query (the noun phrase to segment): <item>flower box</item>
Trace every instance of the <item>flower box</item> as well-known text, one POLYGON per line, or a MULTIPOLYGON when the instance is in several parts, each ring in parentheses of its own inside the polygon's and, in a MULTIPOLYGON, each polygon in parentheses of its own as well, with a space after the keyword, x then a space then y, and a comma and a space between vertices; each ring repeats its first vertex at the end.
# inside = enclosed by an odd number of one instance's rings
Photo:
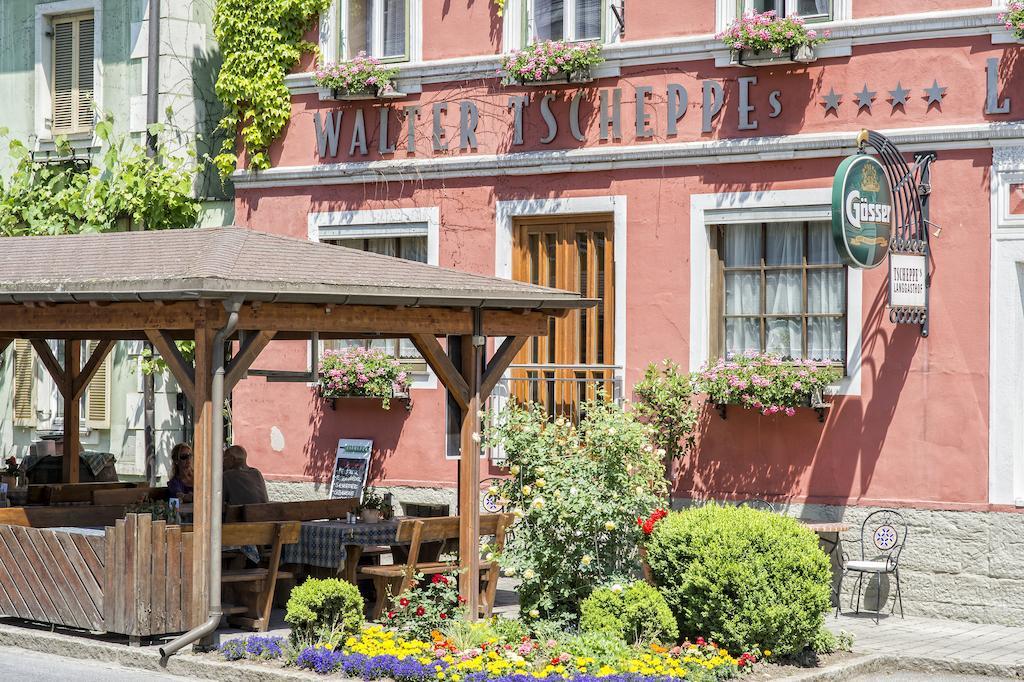
POLYGON ((359 347, 350 347, 339 350, 326 350, 320 360, 318 392, 321 397, 331 400, 352 398, 377 400, 384 409, 390 409, 390 400, 408 398, 409 376, 398 360, 382 350, 359 347))
POLYGON ((730 63, 734 65, 753 67, 771 66, 797 63, 806 64, 814 62, 817 58, 814 48, 809 45, 792 46, 789 50, 776 55, 770 51, 757 51, 745 49, 731 51, 730 63))
MULTIPOLYGON (((330 404, 332 411, 337 411, 339 407, 339 402, 343 405, 347 403, 354 406, 372 403, 381 405, 385 397, 374 395, 321 395, 319 396, 330 404)), ((394 392, 386 398, 389 403, 399 402, 404 406, 407 411, 411 411, 413 403, 410 393, 405 392, 394 392)))
POLYGON ((313 81, 319 87, 330 92, 333 99, 345 101, 350 100, 364 100, 399 97, 405 94, 395 91, 394 84, 399 68, 384 64, 378 59, 362 52, 350 61, 322 64, 313 72, 313 81))
POLYGON ((572 71, 559 71, 548 78, 544 78, 540 80, 531 80, 515 81, 519 85, 529 87, 542 87, 551 85, 566 84, 584 84, 592 82, 594 79, 590 67, 585 68, 572 71))
POLYGON ((349 90, 341 88, 330 88, 330 99, 341 101, 353 101, 383 99, 392 99, 405 97, 407 94, 396 91, 392 82, 384 86, 358 90, 349 90))

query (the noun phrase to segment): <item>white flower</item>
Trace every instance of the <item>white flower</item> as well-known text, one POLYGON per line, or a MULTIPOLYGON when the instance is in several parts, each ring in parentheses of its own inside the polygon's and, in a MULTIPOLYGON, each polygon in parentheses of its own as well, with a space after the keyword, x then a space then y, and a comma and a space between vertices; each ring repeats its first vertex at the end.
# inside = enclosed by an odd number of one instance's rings
POLYGON ((485 556, 485 560, 488 561, 492 561, 496 558, 493 552, 488 552, 485 556))
POLYGON ((538 497, 533 500, 532 504, 533 508, 538 509, 542 509, 546 503, 542 497, 538 497))
POLYGON ((525 512, 521 508, 518 508, 514 509, 513 514, 517 519, 521 519, 525 516, 525 512))
POLYGON ((610 589, 613 593, 617 593, 622 592, 623 588, 621 584, 615 583, 610 588, 610 589))
POLYGON ((505 572, 506 576, 514 576, 517 570, 513 567, 507 567, 506 569, 505 567, 505 572))
POLYGON ((484 411, 481 410, 477 412, 477 418, 481 420, 483 420, 484 419, 486 415, 484 411))
POLYGON ((513 475, 517 475, 520 471, 520 466, 518 465, 512 465, 509 470, 510 474, 513 475))
POLYGON ((584 566, 589 566, 591 563, 593 559, 590 555, 584 555, 581 559, 581 565, 584 566))
POLYGON ((532 487, 529 485, 526 485, 522 486, 522 491, 523 495, 530 495, 532 491, 532 487))
POLYGON ((561 491, 556 489, 553 493, 553 497, 556 499, 562 499, 563 495, 562 495, 561 491))
POLYGON ((664 457, 666 454, 666 450, 662 448, 659 448, 656 452, 656 454, 660 457, 664 457))
POLYGON ((473 432, 475 433, 472 433, 471 437, 474 442, 478 443, 481 441, 481 437, 479 433, 477 432, 473 432))
POLYGON ((523 578, 526 580, 531 580, 536 576, 535 572, 531 569, 528 569, 523 572, 523 578))
POLYGON ((543 476, 545 473, 545 467, 541 466, 537 466, 539 467, 536 467, 536 472, 539 476, 543 476))
POLYGON ((579 490, 575 487, 571 487, 569 491, 569 494, 574 496, 578 494, 579 490))
POLYGON ((546 481, 542 478, 538 478, 535 482, 535 484, 538 488, 542 488, 546 485, 546 481))
POLYGON ((606 531, 611 531, 615 530, 616 526, 615 522, 611 521, 606 521, 604 525, 606 531))
POLYGON ((534 609, 529 612, 530 617, 535 618, 539 618, 540 614, 538 610, 534 609))
POLYGON ((654 451, 654 448, 652 444, 649 443, 645 445, 644 450, 649 453, 654 451))
POLYGON ((610 427, 607 432, 609 436, 613 436, 616 434, 616 430, 614 427, 610 427))
POLYGON ((638 486, 634 489, 637 495, 641 495, 645 492, 643 486, 638 486))

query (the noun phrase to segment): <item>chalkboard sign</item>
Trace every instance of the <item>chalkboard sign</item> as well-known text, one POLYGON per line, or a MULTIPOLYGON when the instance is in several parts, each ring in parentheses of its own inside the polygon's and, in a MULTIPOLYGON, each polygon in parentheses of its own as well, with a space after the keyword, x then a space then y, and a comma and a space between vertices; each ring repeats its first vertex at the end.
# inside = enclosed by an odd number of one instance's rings
POLYGON ((332 480, 330 497, 334 499, 351 498, 361 499, 367 476, 368 468, 373 444, 373 440, 345 439, 340 439, 338 446, 332 480))

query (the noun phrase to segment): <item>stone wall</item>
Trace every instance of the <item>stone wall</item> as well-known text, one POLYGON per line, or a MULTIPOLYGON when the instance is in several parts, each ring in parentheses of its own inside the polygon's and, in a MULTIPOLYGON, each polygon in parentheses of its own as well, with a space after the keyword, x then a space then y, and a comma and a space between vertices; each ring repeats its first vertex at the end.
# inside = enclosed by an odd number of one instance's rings
MULTIPOLYGON (((1024 513, 1002 512, 970 512, 899 508, 908 526, 906 546, 900 559, 900 579, 904 610, 907 616, 923 616, 1019 626, 1024 626, 1024 513)), ((780 512, 808 521, 844 521, 852 528, 841 536, 840 551, 845 551, 853 558, 859 558, 861 526, 867 515, 878 509, 874 507, 778 504, 780 512)), ((857 604, 851 602, 857 588, 857 574, 850 574, 843 580, 841 605, 845 613, 857 604)), ((877 580, 865 576, 860 608, 871 610, 875 605, 877 580)), ((888 613, 895 598, 895 583, 884 576, 881 584, 884 613, 888 613)), ((693 503, 689 500, 673 500, 676 508, 693 503)))
MULTIPOLYGON (((430 505, 446 505, 454 512, 457 501, 457 493, 453 488, 393 486, 375 486, 374 489, 382 494, 391 493, 397 508, 396 513, 403 514, 407 504, 430 505)), ((327 498, 329 485, 324 483, 275 481, 267 480, 268 495, 272 501, 294 501, 327 498)))

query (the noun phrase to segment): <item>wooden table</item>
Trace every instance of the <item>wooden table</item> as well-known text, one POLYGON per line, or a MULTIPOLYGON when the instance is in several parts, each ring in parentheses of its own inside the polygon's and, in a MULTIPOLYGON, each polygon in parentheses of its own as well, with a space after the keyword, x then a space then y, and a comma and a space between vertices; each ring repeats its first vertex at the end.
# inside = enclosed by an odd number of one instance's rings
POLYGON ((317 521, 303 522, 299 543, 285 547, 282 556, 282 563, 304 565, 335 569, 340 577, 355 584, 359 559, 363 556, 364 547, 395 546, 399 518, 375 523, 361 523, 350 524, 343 521, 317 521))

